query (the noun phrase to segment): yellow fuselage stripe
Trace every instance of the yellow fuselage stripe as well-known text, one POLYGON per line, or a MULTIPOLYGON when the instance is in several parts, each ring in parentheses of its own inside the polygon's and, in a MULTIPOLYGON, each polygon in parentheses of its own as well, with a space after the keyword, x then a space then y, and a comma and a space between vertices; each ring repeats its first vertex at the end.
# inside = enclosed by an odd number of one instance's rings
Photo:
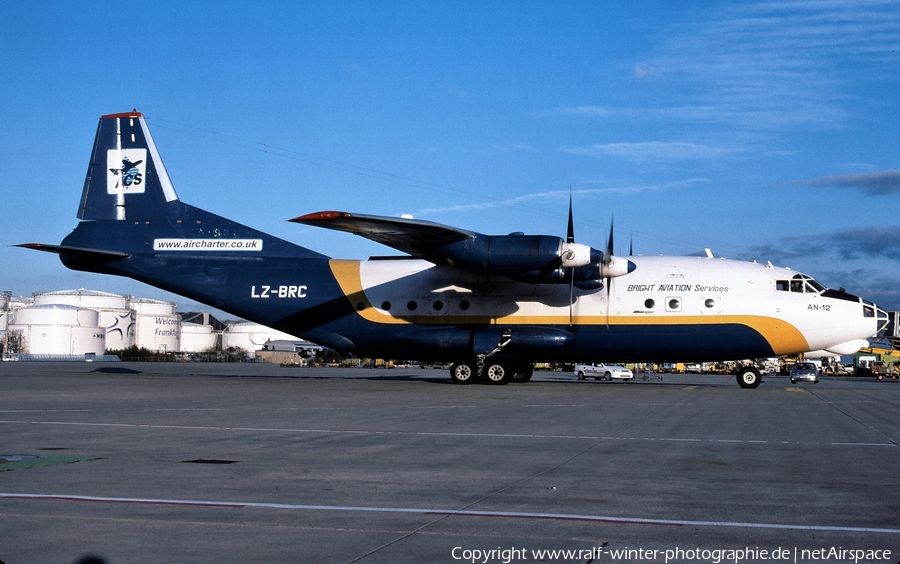
MULTIPOLYGON (((572 325, 646 326, 699 325, 712 326, 730 324, 742 325, 758 331, 772 347, 776 355, 789 354, 810 349, 807 340, 795 326, 783 320, 771 317, 752 315, 702 315, 631 316, 611 315, 590 316, 574 315, 572 325)), ((330 263, 331 270, 342 291, 361 317, 373 323, 384 324, 457 325, 464 324, 519 325, 569 325, 569 315, 538 316, 510 315, 501 317, 432 315, 414 315, 410 312, 400 317, 385 314, 373 307, 366 295, 361 281, 359 261, 332 259, 330 263)))

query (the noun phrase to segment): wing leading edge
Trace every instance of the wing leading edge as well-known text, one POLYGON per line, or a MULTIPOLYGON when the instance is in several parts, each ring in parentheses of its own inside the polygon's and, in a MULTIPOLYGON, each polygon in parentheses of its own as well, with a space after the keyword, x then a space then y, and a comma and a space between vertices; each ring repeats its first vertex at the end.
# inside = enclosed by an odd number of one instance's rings
POLYGON ((409 254, 414 257, 432 261, 440 260, 444 257, 434 255, 435 251, 448 245, 477 237, 477 233, 428 221, 405 218, 398 218, 332 211, 323 211, 309 214, 294 218, 288 221, 324 228, 352 233, 409 254))

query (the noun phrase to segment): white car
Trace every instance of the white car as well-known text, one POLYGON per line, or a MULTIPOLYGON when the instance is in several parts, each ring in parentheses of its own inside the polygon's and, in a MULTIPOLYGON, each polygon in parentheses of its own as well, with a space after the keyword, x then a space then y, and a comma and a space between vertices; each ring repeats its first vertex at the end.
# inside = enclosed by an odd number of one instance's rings
POLYGON ((576 364, 574 372, 579 380, 583 380, 589 376, 597 380, 604 378, 607 380, 618 379, 627 381, 633 379, 633 375, 632 371, 622 366, 613 364, 599 364, 594 363, 590 364, 576 364))

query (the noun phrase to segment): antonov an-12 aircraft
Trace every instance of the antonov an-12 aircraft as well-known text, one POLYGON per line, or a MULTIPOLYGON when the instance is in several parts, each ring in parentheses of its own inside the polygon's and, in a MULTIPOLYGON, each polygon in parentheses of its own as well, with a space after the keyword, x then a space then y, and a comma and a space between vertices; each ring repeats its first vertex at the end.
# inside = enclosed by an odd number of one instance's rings
MULTIPOLYGON (((841 290, 826 289, 809 276, 772 265, 707 257, 612 256, 612 232, 605 252, 574 241, 571 202, 567 238, 526 234, 489 235, 420 220, 328 211, 303 215, 290 221, 357 234, 401 251, 405 256, 364 260, 334 259, 186 204, 179 199, 141 113, 137 111, 101 116, 77 215, 81 221, 60 245, 29 243, 20 246, 59 254, 64 265, 72 269, 129 277, 344 353, 369 357, 451 362, 451 379, 460 384, 480 379, 497 384, 531 379, 533 362, 692 362, 752 359, 820 350, 851 355, 887 324, 887 314, 873 304, 841 290)), ((740 386, 753 389, 762 381, 758 369, 747 366, 736 375, 740 386)))

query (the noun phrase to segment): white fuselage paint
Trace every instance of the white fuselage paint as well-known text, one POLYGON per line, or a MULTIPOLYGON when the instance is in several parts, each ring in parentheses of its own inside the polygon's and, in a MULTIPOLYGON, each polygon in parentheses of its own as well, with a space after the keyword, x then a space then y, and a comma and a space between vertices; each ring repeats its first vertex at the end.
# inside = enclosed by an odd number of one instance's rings
POLYGON ((628 257, 636 266, 635 272, 608 280, 609 288, 594 290, 570 289, 567 284, 528 284, 497 277, 480 276, 446 266, 438 266, 423 260, 380 260, 359 262, 359 279, 365 296, 372 308, 371 321, 387 323, 414 323, 433 324, 487 321, 499 324, 565 324, 584 325, 741 323, 758 329, 762 325, 771 333, 780 333, 786 325, 804 338, 803 350, 785 350, 798 348, 797 339, 785 338, 788 344, 775 347, 781 355, 832 347, 873 336, 879 331, 876 316, 864 316, 863 303, 826 297, 816 292, 801 293, 777 290, 776 281, 791 281, 798 272, 769 265, 704 257, 628 257))

